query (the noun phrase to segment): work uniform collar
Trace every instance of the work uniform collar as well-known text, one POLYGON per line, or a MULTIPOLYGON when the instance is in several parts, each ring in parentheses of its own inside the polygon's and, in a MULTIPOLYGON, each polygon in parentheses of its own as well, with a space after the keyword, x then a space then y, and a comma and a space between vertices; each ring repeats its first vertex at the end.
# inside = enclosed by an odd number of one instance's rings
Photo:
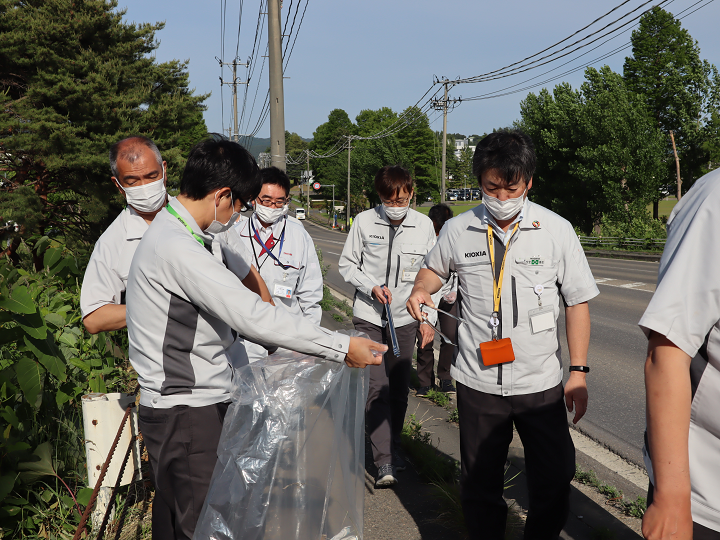
POLYGON ((282 229, 284 226, 286 217, 279 219, 275 222, 266 228, 262 225, 256 214, 253 212, 251 218, 253 226, 258 233, 263 237, 269 237, 271 231, 273 236, 277 238, 282 233, 282 229))
POLYGON ((127 213, 125 217, 126 233, 126 240, 137 240, 142 238, 149 226, 147 222, 135 211, 135 209, 128 205, 125 210, 127 213))
POLYGON ((186 222, 196 235, 197 234, 204 241, 206 246, 212 245, 213 239, 213 235, 204 232, 195 221, 191 214, 187 210, 177 199, 176 197, 170 197, 168 203, 186 222))
MULTIPOLYGON (((376 216, 376 224, 389 226, 393 227, 390 221, 385 212, 384 205, 380 204, 375 208, 376 216)), ((413 227, 417 226, 417 219, 415 214, 410 207, 404 219, 398 227, 413 227)))

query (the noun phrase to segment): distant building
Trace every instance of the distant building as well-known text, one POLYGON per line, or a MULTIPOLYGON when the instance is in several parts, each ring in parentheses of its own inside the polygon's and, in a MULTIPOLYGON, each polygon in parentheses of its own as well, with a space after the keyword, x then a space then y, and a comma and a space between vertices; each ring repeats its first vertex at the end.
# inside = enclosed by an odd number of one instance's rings
POLYGON ((457 159, 460 159, 462 151, 466 148, 468 148, 474 153, 477 146, 470 146, 470 139, 466 138, 464 139, 455 139, 455 155, 457 159))

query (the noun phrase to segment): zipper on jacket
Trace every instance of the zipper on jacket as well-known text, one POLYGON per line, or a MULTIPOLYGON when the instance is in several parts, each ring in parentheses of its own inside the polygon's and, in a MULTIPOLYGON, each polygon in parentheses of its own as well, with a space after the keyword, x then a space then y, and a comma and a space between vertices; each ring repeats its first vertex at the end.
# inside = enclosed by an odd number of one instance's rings
POLYGON ((517 327, 518 321, 518 308, 516 288, 516 280, 514 276, 511 277, 512 291, 512 295, 513 317, 513 328, 517 327))
POLYGON ((400 256, 399 253, 397 257, 398 261, 398 262, 396 270, 395 288, 399 287, 398 286, 399 278, 399 273, 401 262, 400 256))

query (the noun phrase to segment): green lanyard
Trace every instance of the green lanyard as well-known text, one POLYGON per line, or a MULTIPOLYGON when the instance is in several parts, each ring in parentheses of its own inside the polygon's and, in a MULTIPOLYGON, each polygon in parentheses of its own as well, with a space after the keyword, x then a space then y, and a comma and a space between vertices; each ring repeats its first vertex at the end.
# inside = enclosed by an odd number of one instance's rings
POLYGON ((186 228, 197 241, 204 247, 206 247, 204 240, 200 236, 196 234, 184 219, 168 204, 166 208, 170 214, 177 218, 186 228))

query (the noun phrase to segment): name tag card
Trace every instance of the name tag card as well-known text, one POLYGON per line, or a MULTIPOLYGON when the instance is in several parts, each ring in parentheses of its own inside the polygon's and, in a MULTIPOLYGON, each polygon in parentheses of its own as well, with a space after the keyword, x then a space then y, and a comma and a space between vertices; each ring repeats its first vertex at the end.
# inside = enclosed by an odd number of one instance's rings
POLYGON ((537 333, 555 328, 555 316, 553 306, 546 306, 534 309, 528 312, 532 334, 537 334, 537 333))
POLYGON ((279 283, 274 283, 274 290, 273 295, 277 297, 283 298, 290 299, 292 298, 293 290, 292 288, 279 283))
POLYGON ((407 267, 402 270, 401 282, 414 282, 417 275, 420 269, 416 267, 407 267))

